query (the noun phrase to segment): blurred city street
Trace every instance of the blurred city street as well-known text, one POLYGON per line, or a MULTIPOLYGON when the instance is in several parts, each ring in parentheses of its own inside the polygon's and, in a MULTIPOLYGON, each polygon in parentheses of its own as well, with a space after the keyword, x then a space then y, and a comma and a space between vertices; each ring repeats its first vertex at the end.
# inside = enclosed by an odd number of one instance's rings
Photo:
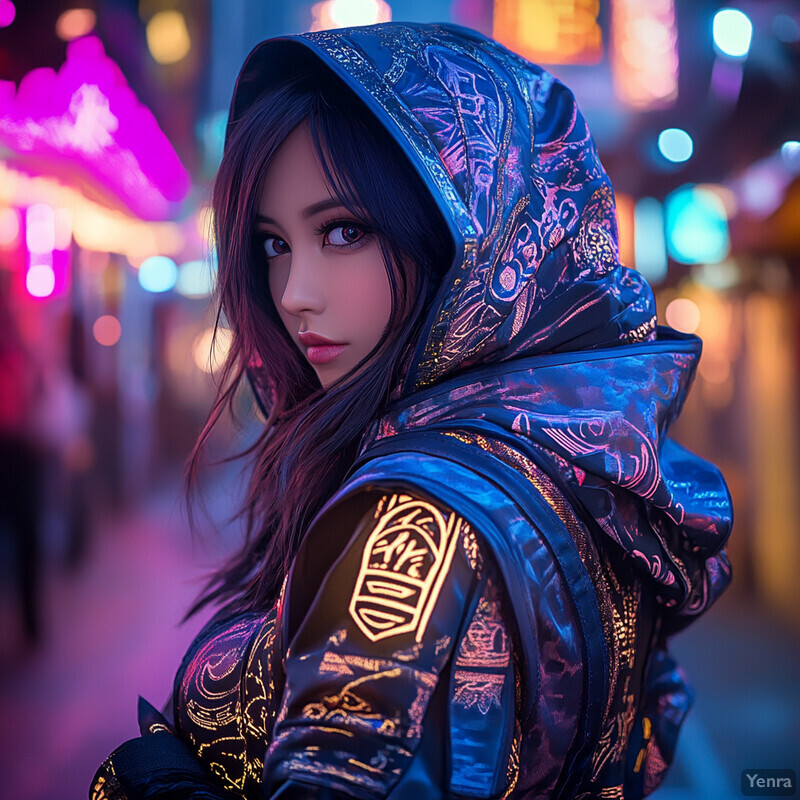
MULTIPOLYGON (((682 729, 675 763, 655 800, 726 800, 739 797, 742 770, 800 769, 800 301, 800 4, 797 0, 418 0, 35 0, 0 0, 0 710, 0 800, 83 800, 97 765, 122 741, 137 735, 137 697, 164 706, 182 655, 211 610, 180 624, 208 575, 236 547, 246 473, 239 462, 200 471, 208 515, 199 508, 193 533, 183 505, 181 473, 213 406, 224 363, 271 366, 233 347, 239 334, 215 296, 220 268, 212 198, 229 123, 228 110, 236 76, 249 51, 262 39, 391 20, 466 25, 543 66, 573 91, 614 188, 620 264, 639 271, 655 292, 658 323, 702 338, 703 350, 688 398, 669 436, 720 468, 730 490, 736 519, 727 550, 735 580, 718 605, 673 640, 672 649, 696 691, 695 705, 682 729)), ((214 461, 246 449, 262 433, 265 420, 243 379, 199 455, 214 461)))
MULTIPOLYGON (((116 745, 137 734, 136 705, 139 694, 161 707, 170 693, 172 677, 202 618, 178 625, 199 584, 195 581, 224 551, 223 543, 206 536, 194 542, 179 505, 180 487, 176 480, 165 485, 134 512, 106 519, 93 538, 87 561, 72 573, 50 562, 45 579, 42 647, 22 652, 12 634, 18 625, 8 601, 2 607, 0 702, 4 718, 0 748, 3 780, 0 797, 16 800, 83 800, 95 768, 116 745)), ((723 800, 740 797, 739 780, 743 768, 799 768, 797 743, 800 739, 800 647, 797 638, 744 601, 727 597, 699 623, 673 639, 673 649, 697 691, 697 700, 681 734, 676 762, 664 785, 654 796, 660 800, 723 800)), ((222 519, 235 473, 214 486, 218 505, 211 514, 222 519)))

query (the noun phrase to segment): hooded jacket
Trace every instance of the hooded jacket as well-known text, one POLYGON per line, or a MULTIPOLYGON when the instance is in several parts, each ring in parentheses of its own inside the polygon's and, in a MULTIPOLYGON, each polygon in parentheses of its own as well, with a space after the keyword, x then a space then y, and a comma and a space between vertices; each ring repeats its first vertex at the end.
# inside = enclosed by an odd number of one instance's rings
MULTIPOLYGON (((364 436, 362 455, 344 485, 311 525, 286 586, 283 608, 265 624, 263 615, 245 615, 202 633, 178 672, 176 718, 203 761, 203 745, 186 730, 201 725, 184 687, 204 671, 210 642, 225 639, 232 660, 249 665, 262 652, 259 670, 232 670, 242 691, 248 676, 261 675, 262 703, 239 727, 268 740, 262 777, 265 796, 445 797, 639 797, 655 788, 669 763, 692 694, 665 649, 665 639, 711 605, 731 580, 723 548, 733 520, 728 492, 718 470, 668 439, 669 428, 680 412, 700 357, 700 340, 657 327, 653 294, 641 275, 619 263, 613 191, 571 92, 550 74, 474 31, 455 26, 392 23, 285 37, 260 44, 245 62, 232 102, 229 132, 265 87, 308 62, 339 75, 394 137, 429 189, 447 223, 456 250, 387 411, 364 436)), ((263 373, 260 388, 269 397, 269 374, 263 373)))

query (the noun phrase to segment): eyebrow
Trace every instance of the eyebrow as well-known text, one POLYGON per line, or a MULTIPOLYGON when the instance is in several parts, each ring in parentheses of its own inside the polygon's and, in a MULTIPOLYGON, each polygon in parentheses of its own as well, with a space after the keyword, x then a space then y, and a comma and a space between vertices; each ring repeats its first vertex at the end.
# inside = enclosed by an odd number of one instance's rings
MULTIPOLYGON (((345 208, 341 201, 335 198, 328 198, 328 199, 316 202, 310 205, 302 211, 302 218, 307 219, 323 211, 335 208, 345 208)), ((257 222, 268 224, 277 224, 275 220, 259 213, 256 217, 257 222)))

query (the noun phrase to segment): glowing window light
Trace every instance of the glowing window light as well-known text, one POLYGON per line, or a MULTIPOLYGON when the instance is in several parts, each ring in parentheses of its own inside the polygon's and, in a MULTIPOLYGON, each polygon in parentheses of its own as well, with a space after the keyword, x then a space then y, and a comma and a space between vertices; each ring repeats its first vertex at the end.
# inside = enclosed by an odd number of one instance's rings
POLYGON ((687 184, 672 193, 666 199, 666 218, 667 244, 670 255, 677 261, 688 264, 703 263, 715 263, 721 261, 729 254, 730 242, 727 218, 724 204, 718 195, 706 189, 687 184))
POLYGON ((720 10, 715 14, 713 22, 713 36, 715 47, 723 55, 735 58, 742 58, 748 55, 752 38, 753 28, 752 23, 747 15, 738 9, 727 8, 720 10))
POLYGON ((156 62, 166 65, 177 63, 185 58, 191 49, 191 42, 185 19, 182 13, 176 10, 164 10, 157 13, 149 20, 146 26, 146 35, 148 47, 152 56, 156 62))
POLYGON ((0 0, 0 28, 10 26, 14 21, 16 14, 15 6, 11 0, 0 0))
POLYGON ((182 264, 178 269, 178 276, 175 288, 178 293, 191 298, 208 297, 213 291, 215 279, 215 273, 209 260, 196 260, 182 264))
POLYGON ((164 256, 154 256, 144 260, 138 270, 138 279, 141 286, 147 291, 154 293, 161 293, 169 291, 175 286, 178 275, 177 266, 171 258, 164 256))
POLYGON ((87 35, 95 28, 96 22, 96 15, 93 10, 86 8, 75 8, 64 11, 58 18, 56 22, 56 34, 61 40, 68 41, 87 35))
POLYGON ((781 160, 786 167, 793 172, 800 172, 800 141, 790 140, 783 143, 780 149, 781 160))
POLYGON ((639 200, 634 206, 634 241, 635 263, 637 269, 650 283, 659 283, 666 277, 668 268, 667 253, 664 231, 664 216, 662 204, 656 199, 651 197, 646 197, 639 200))
POLYGON ((57 73, 47 68, 34 69, 23 78, 15 95, 13 83, 1 83, 0 120, 0 142, 15 152, 81 168, 103 190, 127 205, 138 216, 147 220, 165 219, 174 215, 176 204, 184 199, 190 188, 189 176, 151 112, 137 101, 117 65, 105 55, 101 42, 93 35, 68 42, 66 62, 57 73))
POLYGON ((686 161, 692 156, 694 147, 692 138, 687 132, 679 128, 669 128, 662 131, 658 137, 658 148, 663 157, 669 161, 675 163, 681 163, 686 161))
POLYGON ((677 99, 679 64, 677 45, 677 29, 674 6, 674 0, 616 0, 611 5, 611 44, 610 55, 616 95, 625 103, 636 108, 668 107, 677 99))
POLYGON ((603 55, 602 30, 598 22, 600 6, 599 0, 494 0, 493 36, 503 44, 532 61, 549 64, 588 64, 601 62, 603 55))
POLYGON ((0 247, 9 248, 15 246, 19 238, 20 230, 20 219, 17 210, 13 208, 4 208, 0 210, 0 247))
POLYGON ((665 317, 668 325, 677 330, 686 333, 695 333, 700 324, 701 318, 700 310, 696 303, 687 298, 676 298, 667 305, 665 312, 665 317))
POLYGON ((196 366, 204 372, 210 373, 219 369, 227 357, 232 341, 232 335, 230 330, 226 328, 219 328, 215 337, 213 328, 209 327, 200 334, 195 341, 193 348, 193 355, 196 366))
POLYGON ((36 263, 31 265, 26 274, 26 289, 31 296, 39 298, 44 298, 53 294, 55 287, 55 273, 51 264, 36 263))
POLYGON ((323 30, 386 22, 392 21, 392 13, 390 5, 382 0, 324 0, 313 5, 311 9, 312 13, 312 23, 310 30, 323 30))
POLYGON ((122 331, 120 322, 114 315, 102 315, 94 322, 92 330, 95 340, 100 344, 104 346, 109 347, 116 345, 120 340, 122 331))
POLYGON ((48 205, 39 203, 29 207, 26 212, 26 246, 30 253, 41 254, 51 253, 55 246, 55 219, 54 210, 48 205))

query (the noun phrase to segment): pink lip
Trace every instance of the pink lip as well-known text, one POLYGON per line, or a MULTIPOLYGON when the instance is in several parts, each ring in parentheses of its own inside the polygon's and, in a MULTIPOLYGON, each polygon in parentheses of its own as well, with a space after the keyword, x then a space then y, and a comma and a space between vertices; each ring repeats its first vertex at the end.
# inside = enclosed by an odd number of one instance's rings
POLYGON ((307 347, 307 357, 309 362, 316 365, 321 365, 326 364, 334 360, 346 347, 346 345, 318 345, 307 347))
POLYGON ((302 331, 298 335, 302 345, 307 349, 307 357, 310 363, 317 365, 321 365, 326 364, 333 360, 348 346, 344 343, 337 343, 310 331, 302 331))
POLYGON ((329 345, 341 345, 342 343, 333 341, 311 331, 301 331, 298 335, 301 342, 304 346, 329 345))

